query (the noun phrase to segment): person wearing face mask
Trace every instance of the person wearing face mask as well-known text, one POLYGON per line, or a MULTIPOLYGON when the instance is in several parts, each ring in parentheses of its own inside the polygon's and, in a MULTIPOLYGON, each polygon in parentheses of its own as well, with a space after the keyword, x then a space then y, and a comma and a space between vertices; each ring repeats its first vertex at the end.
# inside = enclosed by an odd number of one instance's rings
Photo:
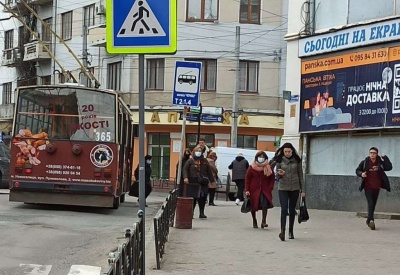
POLYGON ((183 173, 184 183, 186 187, 186 196, 194 198, 193 211, 197 203, 199 204, 199 218, 206 219, 207 217, 204 212, 205 210, 206 199, 208 194, 208 183, 216 183, 210 166, 208 162, 203 155, 202 148, 198 146, 192 150, 192 157, 185 164, 183 168, 183 173), (199 182, 201 178, 204 181, 199 182))
MULTIPOLYGON (((183 172, 183 168, 190 157, 191 159, 191 151, 188 147, 184 152, 183 157, 182 155, 181 167, 182 165, 181 176, 179 186, 178 188, 179 192, 179 196, 182 197, 186 195, 183 193, 184 189, 183 190, 184 181, 183 172)), ((178 175, 179 161, 176 166, 176 178, 178 178, 178 175)))
POLYGON ((302 192, 304 185, 303 174, 302 170, 301 159, 297 152, 291 143, 285 143, 279 148, 275 154, 274 159, 276 163, 276 168, 279 179, 278 189, 279 199, 281 206, 281 231, 279 234, 280 241, 285 241, 285 234, 287 215, 289 211, 289 239, 294 239, 293 229, 295 221, 296 210, 295 210, 299 194, 304 197, 306 193, 302 192))
MULTIPOLYGON (((151 177, 152 172, 151 163, 152 156, 150 155, 146 155, 145 158, 145 198, 147 198, 150 194, 152 192, 151 177)), ((139 178, 139 165, 138 165, 134 172, 134 174, 137 181, 139 178)), ((149 205, 145 204, 146 207, 149 207, 147 206, 149 205)))
POLYGON ((272 197, 272 193, 274 185, 275 177, 274 173, 271 168, 268 162, 267 154, 263 151, 258 151, 255 156, 254 160, 247 170, 245 178, 245 192, 246 196, 250 199, 251 208, 251 213, 253 221, 253 228, 258 228, 256 213, 258 210, 262 210, 262 218, 261 227, 262 229, 268 227, 266 220, 267 216, 267 211, 269 208, 273 208, 272 197))

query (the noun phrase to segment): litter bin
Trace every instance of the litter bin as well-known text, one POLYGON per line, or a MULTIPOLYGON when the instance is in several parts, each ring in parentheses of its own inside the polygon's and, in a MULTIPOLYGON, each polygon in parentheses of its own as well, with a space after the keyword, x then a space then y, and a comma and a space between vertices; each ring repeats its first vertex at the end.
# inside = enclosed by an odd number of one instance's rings
POLYGON ((191 229, 192 227, 193 211, 193 198, 191 197, 178 197, 176 206, 175 227, 181 229, 191 229))

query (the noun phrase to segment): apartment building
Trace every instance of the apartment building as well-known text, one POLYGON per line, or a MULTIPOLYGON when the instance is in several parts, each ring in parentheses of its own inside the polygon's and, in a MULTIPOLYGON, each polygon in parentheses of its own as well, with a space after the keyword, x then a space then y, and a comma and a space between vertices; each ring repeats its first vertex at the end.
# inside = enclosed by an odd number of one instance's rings
POLYGON ((291 142, 302 151, 306 177, 306 188, 309 198, 309 205, 313 208, 361 211, 366 207, 363 194, 358 191, 360 181, 355 175, 356 166, 368 155, 369 148, 374 146, 379 148, 379 152, 388 155, 394 165, 394 169, 388 173, 393 186, 391 194, 383 190, 376 211, 398 211, 398 185, 400 173, 396 167, 400 160, 396 152, 400 135, 399 113, 400 53, 399 43, 400 35, 400 1, 396 0, 373 1, 363 0, 309 0, 291 2, 288 12, 287 54, 286 89, 292 91, 292 95, 301 98, 296 102, 286 102, 285 107, 284 135, 282 140, 291 142))
MULTIPOLYGON (((178 52, 174 55, 145 55, 146 148, 148 153, 153 155, 153 169, 155 178, 174 178, 179 153, 182 109, 172 104, 172 94, 174 78, 175 62, 181 60, 197 61, 202 63, 200 100, 203 107, 214 107, 207 110, 223 110, 220 119, 215 121, 203 120, 200 126, 201 136, 205 138, 208 146, 230 146, 232 117, 238 117, 238 147, 267 150, 275 150, 277 142, 283 134, 283 106, 282 91, 285 87, 286 42, 282 39, 287 29, 287 1, 275 0, 270 1, 262 0, 178 0, 177 8, 178 26, 178 52), (236 26, 240 26, 240 71, 236 72, 235 44, 236 26), (241 80, 238 89, 238 112, 232 112, 233 94, 236 90, 235 80, 238 76, 241 80)), ((0 83, 2 87, 3 103, 0 107, 0 117, 4 122, 0 127, 10 127, 12 117, 1 117, 2 110, 6 108, 4 99, 10 89, 9 109, 13 108, 12 91, 19 85, 42 83, 60 83, 68 81, 75 81, 88 85, 92 85, 79 69, 81 63, 87 67, 99 81, 100 87, 119 91, 131 108, 134 118, 138 122, 138 56, 130 54, 107 54, 106 41, 105 17, 107 10, 104 0, 98 1, 84 0, 80 1, 32 0, 27 2, 38 14, 62 39, 65 45, 45 27, 44 23, 33 16, 22 0, 8 0, 7 7, 22 16, 27 24, 37 35, 32 35, 19 21, 12 19, 3 21, 3 54, 0 83), (44 44, 50 49, 55 59, 43 49, 44 44), (63 70, 68 71, 70 75, 61 74, 63 70)), ((188 122, 185 147, 194 147, 197 139, 198 122, 188 122)), ((2 14, 3 18, 9 17, 9 10, 5 8, 2 14)), ((150 6, 154 1, 148 0, 150 6)))

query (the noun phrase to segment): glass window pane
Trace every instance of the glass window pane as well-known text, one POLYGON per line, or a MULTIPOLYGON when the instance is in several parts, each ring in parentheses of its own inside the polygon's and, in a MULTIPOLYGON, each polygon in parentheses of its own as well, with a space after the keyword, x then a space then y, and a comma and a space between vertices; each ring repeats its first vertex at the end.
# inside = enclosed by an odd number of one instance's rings
POLYGON ((249 0, 241 0, 240 3, 240 21, 246 21, 244 22, 248 21, 248 12, 249 0))
POLYGON ((160 134, 159 143, 161 145, 170 145, 170 134, 160 134))
POLYGON ((206 63, 208 63, 207 70, 207 90, 216 90, 216 77, 217 73, 216 64, 216 60, 210 60, 206 63))
POLYGON ((188 0, 188 19, 196 20, 197 19, 201 19, 201 1, 199 0, 188 0))
POLYGON ((350 0, 349 5, 349 24, 358 22, 385 17, 389 16, 394 15, 393 6, 393 0, 368 1, 367 5, 365 0, 350 0))
POLYGON ((247 62, 242 62, 241 60, 240 65, 240 73, 239 71, 240 86, 239 90, 242 91, 246 91, 247 89, 247 62))
POLYGON ((205 18, 203 19, 217 19, 218 0, 205 0, 204 15, 205 18))
POLYGON ((316 30, 331 28, 335 26, 346 25, 347 23, 347 13, 348 9, 347 5, 348 5, 347 1, 327 0, 315 0, 315 7, 318 7, 318 10, 315 15, 315 24, 316 30), (334 11, 334 16, 332 16, 332 11, 334 11))
POLYGON ((251 21, 254 22, 259 22, 260 6, 259 0, 252 0, 251 3, 251 21))
POLYGON ((248 85, 249 91, 257 91, 258 69, 257 71, 258 65, 258 63, 252 62, 250 63, 249 64, 249 83, 248 85))

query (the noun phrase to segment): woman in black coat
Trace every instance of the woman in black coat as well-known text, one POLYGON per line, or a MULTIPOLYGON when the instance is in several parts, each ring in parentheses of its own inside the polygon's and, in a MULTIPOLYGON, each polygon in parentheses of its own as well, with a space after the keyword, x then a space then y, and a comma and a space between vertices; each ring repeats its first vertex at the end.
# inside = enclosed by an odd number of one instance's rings
POLYGON ((202 152, 202 148, 198 146, 192 150, 192 157, 184 164, 183 170, 184 184, 186 185, 187 193, 187 197, 193 197, 194 201, 193 210, 195 207, 198 201, 200 213, 199 218, 206 219, 207 217, 204 213, 205 206, 206 200, 208 193, 208 184, 215 182, 211 168, 208 162, 204 157, 202 152))

